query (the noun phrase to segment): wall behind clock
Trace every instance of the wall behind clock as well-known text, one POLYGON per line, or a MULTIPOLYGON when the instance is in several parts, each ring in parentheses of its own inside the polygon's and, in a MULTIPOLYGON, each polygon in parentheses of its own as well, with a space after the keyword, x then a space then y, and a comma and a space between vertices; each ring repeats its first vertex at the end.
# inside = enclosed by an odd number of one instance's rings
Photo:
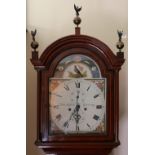
POLYGON ((44 155, 44 153, 35 146, 34 143, 36 136, 36 74, 29 60, 31 57, 31 52, 30 43, 31 41, 30 30, 34 30, 36 28, 38 32, 36 38, 39 43, 39 49, 40 55, 46 47, 54 41, 62 37, 70 34, 74 34, 74 25, 72 21, 75 15, 73 8, 74 3, 78 5, 83 7, 80 17, 82 18, 81 30, 82 34, 90 35, 101 40, 107 44, 113 51, 115 54, 117 51, 115 45, 118 39, 116 33, 117 29, 123 29, 125 34, 124 33, 123 39, 125 46, 124 50, 126 62, 125 62, 120 73, 120 133, 119 138, 120 136, 121 145, 112 151, 111 155, 127 155, 128 153, 128 91, 127 93, 128 87, 127 83, 128 79, 128 56, 127 54, 128 50, 127 46, 128 21, 127 0, 89 0, 47 0, 27 0, 27 30, 28 28, 27 37, 27 155, 44 155))

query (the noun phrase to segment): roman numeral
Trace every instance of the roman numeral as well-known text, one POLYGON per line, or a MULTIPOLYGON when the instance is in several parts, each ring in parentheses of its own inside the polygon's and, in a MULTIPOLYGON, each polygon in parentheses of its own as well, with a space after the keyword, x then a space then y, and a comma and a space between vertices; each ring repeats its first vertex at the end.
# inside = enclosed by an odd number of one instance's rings
POLYGON ((65 90, 69 91, 70 90, 68 86, 66 84, 64 88, 65 88, 65 90))
POLYGON ((69 125, 68 121, 64 123, 64 127, 67 127, 67 129, 69 125))
POLYGON ((91 85, 87 88, 87 92, 89 90, 91 85))
POLYGON ((76 87, 79 88, 80 88, 80 83, 79 82, 75 82, 76 87))
POLYGON ((97 94, 93 97, 96 98, 100 95, 98 94, 97 94))
POLYGON ((58 114, 56 117, 57 120, 59 121, 61 118, 61 114, 58 114))
POLYGON ((87 126, 91 129, 90 125, 87 123, 87 126))
POLYGON ((101 109, 102 107, 102 105, 96 105, 96 109, 101 109))
POLYGON ((93 119, 95 119, 97 121, 99 118, 99 116, 95 115, 94 114, 93 119))

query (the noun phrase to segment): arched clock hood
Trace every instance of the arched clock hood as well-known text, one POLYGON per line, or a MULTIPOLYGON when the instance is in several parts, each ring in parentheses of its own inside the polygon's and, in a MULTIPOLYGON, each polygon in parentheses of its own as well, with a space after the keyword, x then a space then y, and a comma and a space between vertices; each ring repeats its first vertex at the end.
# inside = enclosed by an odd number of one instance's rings
POLYGON ((96 52, 99 54, 99 58, 101 58, 103 62, 104 62, 108 69, 112 69, 115 68, 120 69, 121 66, 124 62, 125 61, 123 52, 117 52, 117 55, 115 55, 109 47, 103 42, 93 37, 85 35, 81 35, 76 33, 77 29, 79 30, 81 28, 75 28, 75 35, 70 35, 57 40, 49 45, 44 51, 40 57, 40 59, 36 60, 31 59, 31 61, 35 67, 43 66, 48 68, 52 59, 53 58, 57 56, 62 54, 69 49, 74 48, 84 48, 90 50, 90 48, 92 52, 96 52), (88 46, 85 46, 86 45, 88 46))

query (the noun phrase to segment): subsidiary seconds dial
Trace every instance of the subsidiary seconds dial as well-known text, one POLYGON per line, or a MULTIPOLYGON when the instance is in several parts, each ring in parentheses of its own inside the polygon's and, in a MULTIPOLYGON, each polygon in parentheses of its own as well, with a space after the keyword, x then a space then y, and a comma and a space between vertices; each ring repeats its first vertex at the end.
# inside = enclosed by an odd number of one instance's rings
POLYGON ((65 81, 61 83, 58 87, 51 92, 50 93, 50 115, 52 120, 55 124, 62 132, 67 133, 84 133, 95 132, 100 125, 103 121, 105 116, 106 107, 105 106, 105 98, 104 94, 98 87, 98 86, 89 80, 79 79, 75 79, 73 80, 65 81))

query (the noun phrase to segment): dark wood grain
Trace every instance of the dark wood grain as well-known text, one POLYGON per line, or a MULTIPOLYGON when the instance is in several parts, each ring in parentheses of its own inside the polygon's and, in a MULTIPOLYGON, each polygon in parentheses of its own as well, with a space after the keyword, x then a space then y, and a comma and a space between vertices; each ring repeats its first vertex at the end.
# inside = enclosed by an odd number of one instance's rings
POLYGON ((115 55, 106 44, 90 36, 80 35, 80 29, 76 30, 76 35, 71 35, 60 39, 56 41, 47 47, 43 53, 40 58, 32 57, 31 61, 34 66, 34 68, 38 71, 37 103, 37 139, 35 143, 38 147, 43 149, 47 153, 55 153, 58 155, 106 155, 110 153, 112 149, 120 144, 118 135, 119 131, 119 95, 119 71, 121 67, 124 62, 124 55, 122 52, 115 55), (49 114, 48 116, 49 100, 48 92, 49 86, 48 79, 54 75, 55 68, 62 59, 67 56, 72 54, 83 54, 95 60, 99 67, 101 71, 102 76, 107 78, 107 114, 107 130, 106 134, 88 134, 79 136, 73 135, 68 136, 62 135, 56 135, 50 136, 48 131, 49 127, 49 114))

